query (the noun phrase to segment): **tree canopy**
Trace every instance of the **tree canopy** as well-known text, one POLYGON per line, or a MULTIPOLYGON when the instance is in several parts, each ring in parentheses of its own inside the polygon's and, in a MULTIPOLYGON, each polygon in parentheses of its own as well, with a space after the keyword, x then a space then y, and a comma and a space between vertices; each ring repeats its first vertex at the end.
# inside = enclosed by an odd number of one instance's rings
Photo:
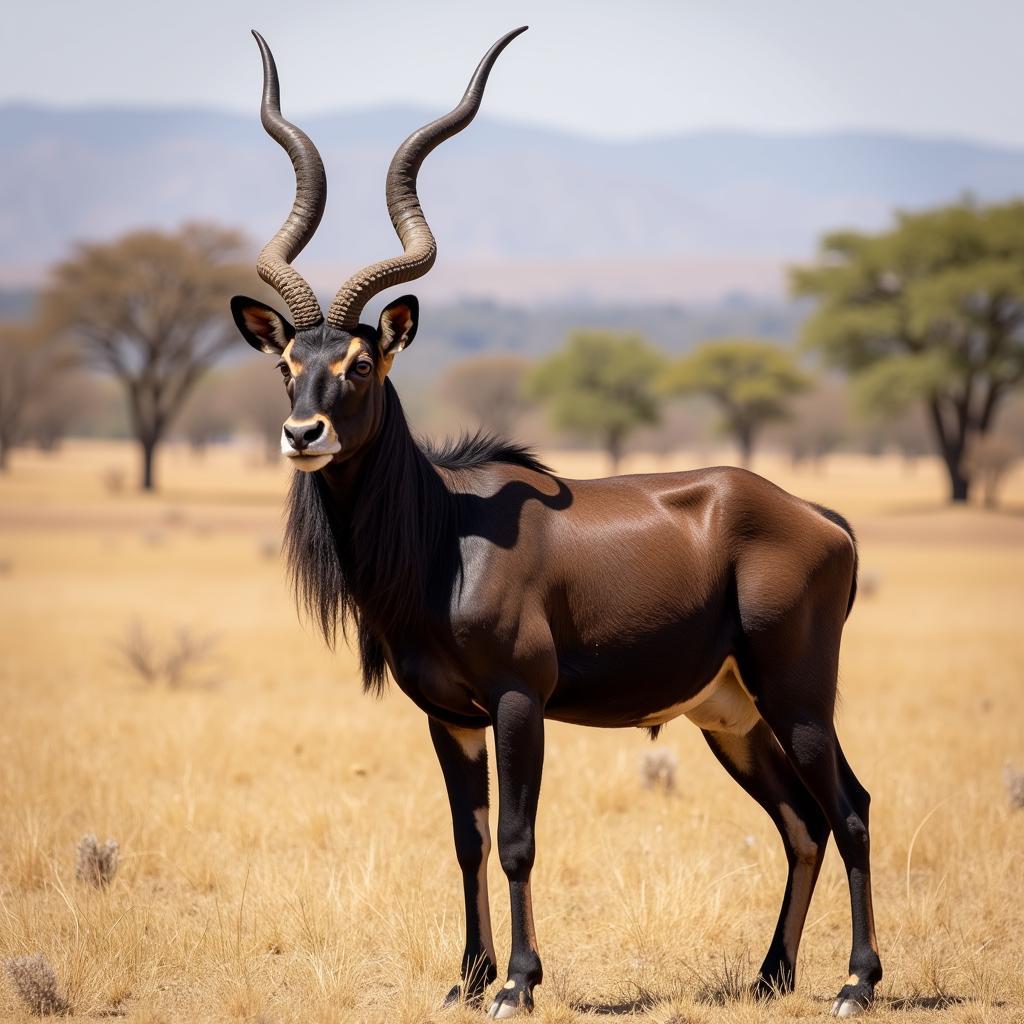
POLYGON ((131 233, 108 243, 80 245, 72 257, 55 268, 40 303, 49 327, 79 344, 87 362, 116 377, 125 391, 132 431, 142 448, 142 488, 154 488, 153 454, 196 383, 237 336, 227 309, 233 292, 253 289, 254 273, 239 262, 247 250, 242 236, 232 230, 194 223, 171 233, 152 230, 131 233))
POLYGON ((626 439, 637 427, 658 422, 661 402, 655 383, 664 363, 661 353, 638 335, 600 330, 582 330, 571 333, 564 347, 538 364, 528 378, 527 393, 550 405, 554 422, 559 427, 585 436, 598 438, 609 455, 614 471, 618 465, 626 439))
POLYGON ((900 214, 893 229, 876 234, 842 231, 825 236, 816 262, 792 271, 793 293, 817 299, 820 304, 804 329, 804 343, 821 351, 827 363, 856 375, 860 404, 890 415, 922 402, 949 475, 951 500, 966 501, 970 485, 969 448, 991 430, 997 410, 1007 394, 1024 380, 1024 203, 1016 202, 985 207, 967 201, 931 211, 900 214))
POLYGON ((672 393, 684 395, 706 395, 718 406, 722 415, 721 428, 738 442, 743 466, 749 465, 758 433, 766 424, 788 417, 789 400, 809 387, 809 378, 798 368, 791 352, 772 342, 754 338, 728 338, 704 343, 669 369, 664 378, 664 387, 672 393))

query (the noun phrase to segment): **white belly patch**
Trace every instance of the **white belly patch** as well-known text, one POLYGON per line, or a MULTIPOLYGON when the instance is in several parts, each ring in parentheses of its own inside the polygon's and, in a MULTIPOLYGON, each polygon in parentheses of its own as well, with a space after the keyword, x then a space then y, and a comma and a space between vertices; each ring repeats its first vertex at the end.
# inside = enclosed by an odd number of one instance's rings
POLYGON ((713 732, 743 735, 750 731, 761 718, 753 699, 743 684, 735 659, 731 655, 726 658, 714 679, 693 697, 647 716, 637 724, 644 726, 662 725, 683 714, 701 729, 713 732))

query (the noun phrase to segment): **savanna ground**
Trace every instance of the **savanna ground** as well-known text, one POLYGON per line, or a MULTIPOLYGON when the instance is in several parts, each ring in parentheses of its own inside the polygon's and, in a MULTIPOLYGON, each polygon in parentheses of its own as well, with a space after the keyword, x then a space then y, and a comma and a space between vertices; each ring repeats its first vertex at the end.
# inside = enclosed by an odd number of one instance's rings
MULTIPOLYGON (((444 793, 422 715, 395 688, 380 702, 361 696, 353 657, 343 648, 333 655, 296 619, 278 554, 285 469, 258 464, 236 450, 210 452, 203 461, 172 449, 161 459, 162 494, 147 499, 130 492, 135 453, 127 446, 71 443, 58 456, 18 453, 0 488, 0 635, 3 723, 0 732, 0 957, 43 952, 80 1017, 122 1015, 129 1021, 478 1021, 478 1012, 436 1008, 456 976, 462 941, 461 893, 444 793), (141 682, 116 653, 137 622, 164 652, 181 628, 217 643, 176 685, 141 682), (123 863, 109 890, 75 880, 75 845, 86 832, 119 840, 123 863)), ((872 1019, 944 1023, 1024 1020, 1024 810, 1012 811, 1003 782, 1004 761, 1024 766, 1024 473, 1009 482, 1004 513, 944 508, 938 466, 926 462, 908 476, 897 461, 836 457, 819 473, 766 459, 755 467, 790 489, 845 511, 861 533, 864 583, 843 648, 839 733, 852 763, 871 793, 876 914, 886 974, 872 1019)), ((810 911, 795 995, 760 1006, 739 993, 760 962, 775 922, 786 870, 782 848, 767 817, 724 775, 694 728, 680 719, 656 745, 679 758, 675 792, 643 789, 639 765, 652 746, 642 733, 549 726, 534 892, 545 975, 535 1015, 542 1022, 597 1021, 614 1012, 649 1022, 744 1022, 822 1018, 847 973, 850 925, 845 879, 832 846, 810 911)), ((492 856, 491 886, 500 964, 509 951, 505 880, 492 856)), ((597 455, 551 455, 566 475, 593 475, 604 468, 597 455)), ((29 1019, 0 977, 0 1016, 29 1019)), ((626 471, 688 465, 683 454, 670 460, 633 458, 626 471)))

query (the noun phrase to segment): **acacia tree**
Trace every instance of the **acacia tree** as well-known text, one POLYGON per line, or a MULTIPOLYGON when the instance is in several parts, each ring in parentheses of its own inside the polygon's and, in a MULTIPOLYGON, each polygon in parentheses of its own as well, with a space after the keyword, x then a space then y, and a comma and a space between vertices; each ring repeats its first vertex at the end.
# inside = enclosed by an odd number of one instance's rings
POLYGON ((0 472, 7 469, 9 451, 22 437, 34 411, 48 396, 70 364, 68 356, 49 340, 36 323, 0 322, 0 472))
POLYGON ((527 394, 550 404, 556 426, 587 436, 599 438, 611 461, 613 473, 617 470, 625 441, 630 433, 640 426, 658 423, 661 400, 654 383, 663 366, 663 356, 639 336, 608 331, 589 330, 572 333, 563 349, 539 363, 527 379, 527 394))
POLYGON ((718 406, 722 414, 722 429, 737 441, 742 466, 749 466, 758 434, 767 423, 787 418, 791 398, 807 389, 810 381, 797 366, 791 353, 776 344, 759 339, 730 338, 705 342, 669 369, 664 378, 664 388, 671 393, 683 395, 706 395, 718 406))
POLYGON ((485 353, 465 358, 450 368, 440 382, 440 392, 443 397, 474 419, 483 429, 500 436, 508 436, 530 404, 524 385, 531 363, 523 356, 511 353, 485 353))
POLYGON ((227 308, 231 294, 252 286, 252 274, 240 261, 247 253, 242 235, 217 226, 192 224, 170 233, 151 230, 131 233, 109 243, 79 245, 73 257, 56 267, 41 300, 42 311, 52 327, 79 344, 88 362, 113 376, 122 385, 127 401, 130 427, 142 450, 141 488, 154 489, 154 453, 192 389, 227 346, 234 344, 235 333, 227 308))
POLYGON ((964 503, 970 495, 971 469, 967 456, 975 441, 987 435, 1006 396, 1024 380, 1024 202, 982 207, 968 201, 931 211, 899 215, 894 229, 874 235, 846 231, 825 236, 816 263, 793 270, 793 293, 818 299, 820 304, 805 328, 804 342, 822 351, 827 362, 857 375, 860 400, 884 413, 899 413, 914 403, 921 403, 948 473, 951 501, 964 503))

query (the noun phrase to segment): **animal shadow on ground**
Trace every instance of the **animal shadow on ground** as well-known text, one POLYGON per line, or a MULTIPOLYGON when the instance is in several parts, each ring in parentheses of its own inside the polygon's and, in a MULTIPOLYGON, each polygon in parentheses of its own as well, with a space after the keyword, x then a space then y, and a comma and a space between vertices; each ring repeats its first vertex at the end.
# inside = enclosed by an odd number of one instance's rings
POLYGON ((589 1014, 601 1016, 627 1016, 647 1012, 665 1000, 650 993, 643 993, 635 998, 627 998, 615 1002, 593 1003, 585 1001, 576 1001, 571 1004, 573 1010, 582 1014, 589 1014))
MULTIPOLYGON (((876 999, 875 1005, 887 1009, 897 1011, 924 1010, 943 1010, 948 1009, 968 1001, 966 997, 953 994, 945 994, 927 996, 923 995, 895 996, 884 997, 876 999)), ((998 1007, 1004 1004, 998 1003, 989 1004, 998 1007)))
MULTIPOLYGON (((636 997, 609 1002, 595 1002, 577 1001, 572 1003, 572 1009, 579 1013, 600 1016, 626 1016, 648 1012, 664 1002, 670 1001, 670 996, 661 997, 651 993, 643 993, 636 997)), ((950 994, 929 996, 918 995, 908 996, 896 996, 877 998, 875 1008, 904 1012, 915 1010, 929 1010, 940 1011, 950 1009, 968 1001, 966 997, 950 994)), ((702 992, 698 1002, 721 1006, 742 1000, 747 994, 739 995, 733 986, 727 984, 713 990, 709 989, 702 992)), ((824 1004, 830 1001, 823 995, 817 998, 824 1004)), ((990 1004, 997 1008, 1006 1004, 1001 1003, 990 1004)))

